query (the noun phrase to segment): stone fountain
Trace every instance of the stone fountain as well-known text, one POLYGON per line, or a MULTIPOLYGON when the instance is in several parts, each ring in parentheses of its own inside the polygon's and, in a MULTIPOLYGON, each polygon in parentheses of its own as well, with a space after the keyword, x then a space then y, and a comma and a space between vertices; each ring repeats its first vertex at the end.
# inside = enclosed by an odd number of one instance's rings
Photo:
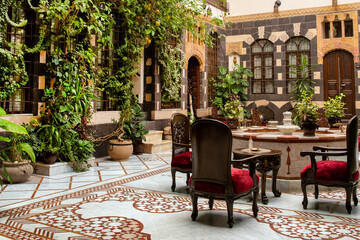
POLYGON ((277 128, 285 135, 292 135, 293 132, 300 129, 298 126, 292 124, 292 118, 291 120, 292 113, 288 111, 287 111, 283 113, 284 118, 283 121, 283 125, 278 125, 277 128))

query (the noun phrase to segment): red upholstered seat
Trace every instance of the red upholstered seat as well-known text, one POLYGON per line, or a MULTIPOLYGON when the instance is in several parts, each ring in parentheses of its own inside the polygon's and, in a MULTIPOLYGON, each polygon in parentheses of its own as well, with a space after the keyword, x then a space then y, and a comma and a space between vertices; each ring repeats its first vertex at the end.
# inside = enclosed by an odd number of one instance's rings
POLYGON ((358 148, 360 151, 360 137, 358 137, 358 148))
MULTIPOLYGON (((241 169, 231 168, 231 175, 233 183, 233 190, 235 194, 236 194, 250 190, 253 186, 253 181, 249 174, 249 172, 250 171, 241 169)), ((195 190, 206 192, 209 192, 219 194, 223 194, 225 193, 225 189, 224 185, 217 184, 213 183, 210 183, 198 181, 195 184, 195 190)), ((257 184, 259 181, 259 176, 256 173, 257 180, 257 184)), ((189 185, 190 185, 191 179, 190 177, 189 185)))
POLYGON ((175 156, 172 161, 171 163, 171 167, 176 167, 186 169, 191 169, 192 167, 192 162, 191 160, 192 152, 186 152, 175 156))
MULTIPOLYGON (((315 177, 316 180, 324 181, 329 182, 347 182, 348 180, 346 176, 347 176, 347 162, 341 161, 333 161, 329 160, 331 161, 321 161, 317 162, 317 171, 315 177)), ((310 169, 312 164, 308 164, 301 172, 301 178, 306 178, 306 174, 310 169)), ((359 171, 356 171, 353 175, 353 181, 357 181, 359 177, 359 171)))

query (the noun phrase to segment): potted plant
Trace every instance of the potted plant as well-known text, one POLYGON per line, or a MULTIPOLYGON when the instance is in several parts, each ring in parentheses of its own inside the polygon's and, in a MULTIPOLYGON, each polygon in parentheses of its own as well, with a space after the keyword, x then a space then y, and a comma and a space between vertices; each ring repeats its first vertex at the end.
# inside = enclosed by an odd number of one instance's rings
POLYGON ((304 132, 304 136, 314 136, 315 132, 318 127, 317 120, 318 122, 318 105, 312 101, 313 97, 313 94, 308 95, 304 90, 301 95, 301 100, 297 103, 296 104, 294 108, 297 114, 299 121, 301 122, 300 126, 301 128, 304 132))
POLYGON ((229 127, 234 129, 238 127, 239 123, 239 121, 242 121, 244 117, 244 109, 240 100, 239 97, 233 96, 232 100, 229 101, 225 103, 223 110, 223 113, 226 118, 226 122, 229 127))
POLYGON ((133 153, 136 154, 142 154, 144 151, 144 145, 141 141, 145 140, 145 135, 149 132, 146 128, 145 130, 146 124, 146 122, 139 119, 144 118, 144 114, 142 113, 141 112, 141 107, 137 104, 135 104, 132 109, 133 113, 132 117, 131 117, 130 121, 125 122, 124 127, 125 133, 124 138, 129 139, 132 141, 133 145, 133 153))
POLYGON ((133 150, 133 145, 131 140, 123 138, 123 137, 125 133, 124 126, 125 122, 129 121, 132 117, 132 109, 131 105, 125 105, 127 106, 122 106, 121 110, 119 112, 119 119, 117 120, 113 119, 113 122, 117 124, 117 128, 113 135, 118 137, 115 139, 110 139, 108 145, 108 153, 110 157, 114 160, 125 160, 129 158, 132 154, 133 150))
MULTIPOLYGON (((0 150, 0 174, 1 178, 0 180, 0 184, 2 184, 2 179, 4 179, 11 183, 17 183, 26 181, 30 177, 33 172, 33 168, 30 163, 35 161, 35 155, 33 150, 28 143, 19 143, 17 140, 19 134, 28 134, 25 128, 9 121, 4 119, 0 119, 0 128, 12 133, 9 138, 7 137, 0 136, 0 141, 8 143, 6 147, 0 150), (31 161, 28 158, 30 156, 31 161)), ((6 112, 0 106, 0 116, 6 115, 6 112)))
POLYGON ((246 93, 246 89, 249 85, 248 78, 253 76, 252 72, 248 69, 245 68, 241 65, 236 64, 233 71, 228 71, 227 67, 219 66, 218 82, 211 80, 212 84, 215 88, 215 96, 212 100, 212 104, 214 105, 225 114, 224 111, 225 105, 229 102, 234 101, 232 100, 237 99, 242 102, 247 100, 246 93))
POLYGON ((342 93, 339 95, 337 95, 333 98, 328 97, 328 101, 324 101, 324 107, 325 115, 328 119, 329 124, 331 129, 332 128, 338 128, 340 127, 339 123, 341 123, 341 119, 345 114, 344 109, 345 111, 344 105, 345 107, 345 102, 342 102, 342 97, 346 96, 342 93))
POLYGON ((62 137, 60 131, 60 127, 56 125, 51 125, 47 124, 45 125, 41 125, 38 130, 37 133, 39 139, 41 144, 39 150, 41 155, 44 162, 45 163, 50 164, 54 164, 56 161, 60 150, 62 145, 62 137))

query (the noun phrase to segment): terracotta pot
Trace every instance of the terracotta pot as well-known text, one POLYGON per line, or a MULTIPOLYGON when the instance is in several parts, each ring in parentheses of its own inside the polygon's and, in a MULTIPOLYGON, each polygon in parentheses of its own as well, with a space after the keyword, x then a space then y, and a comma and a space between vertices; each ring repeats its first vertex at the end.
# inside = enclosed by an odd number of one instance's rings
MULTIPOLYGON (((5 165, 6 170, 11 177, 13 181, 13 183, 21 183, 27 181, 32 174, 34 170, 29 160, 26 160, 28 161, 15 163, 9 162, 3 162, 4 167, 5 165)), ((6 179, 5 175, 2 169, 0 167, 0 175, 5 181, 6 179)))
POLYGON ((133 151, 133 145, 131 140, 125 140, 121 141, 117 139, 113 140, 109 140, 108 149, 108 153, 110 157, 114 160, 126 160, 132 155, 133 151))
POLYGON ((303 135, 306 136, 315 136, 316 129, 318 129, 318 124, 317 124, 313 122, 303 122, 300 127, 303 131, 303 135))
POLYGON ((43 159, 44 163, 49 164, 54 164, 56 162, 58 155, 57 153, 45 152, 44 153, 43 159))
POLYGON ((328 121, 330 128, 339 128, 340 126, 340 125, 336 125, 340 123, 341 124, 341 118, 335 118, 331 117, 327 119, 329 120, 328 121))

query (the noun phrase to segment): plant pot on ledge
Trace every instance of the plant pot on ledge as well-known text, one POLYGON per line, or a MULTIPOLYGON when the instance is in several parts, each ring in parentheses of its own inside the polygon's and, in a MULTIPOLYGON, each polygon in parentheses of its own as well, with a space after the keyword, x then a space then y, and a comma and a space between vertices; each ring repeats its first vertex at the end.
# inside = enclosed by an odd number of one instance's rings
POLYGON ((133 145, 131 140, 123 139, 121 140, 117 139, 112 139, 114 140, 109 140, 108 149, 108 153, 112 160, 127 160, 132 155, 133 151, 133 145))
POLYGON ((303 135, 306 136, 315 136, 316 129, 318 129, 318 124, 317 124, 313 122, 303 122, 300 126, 303 131, 303 135))

